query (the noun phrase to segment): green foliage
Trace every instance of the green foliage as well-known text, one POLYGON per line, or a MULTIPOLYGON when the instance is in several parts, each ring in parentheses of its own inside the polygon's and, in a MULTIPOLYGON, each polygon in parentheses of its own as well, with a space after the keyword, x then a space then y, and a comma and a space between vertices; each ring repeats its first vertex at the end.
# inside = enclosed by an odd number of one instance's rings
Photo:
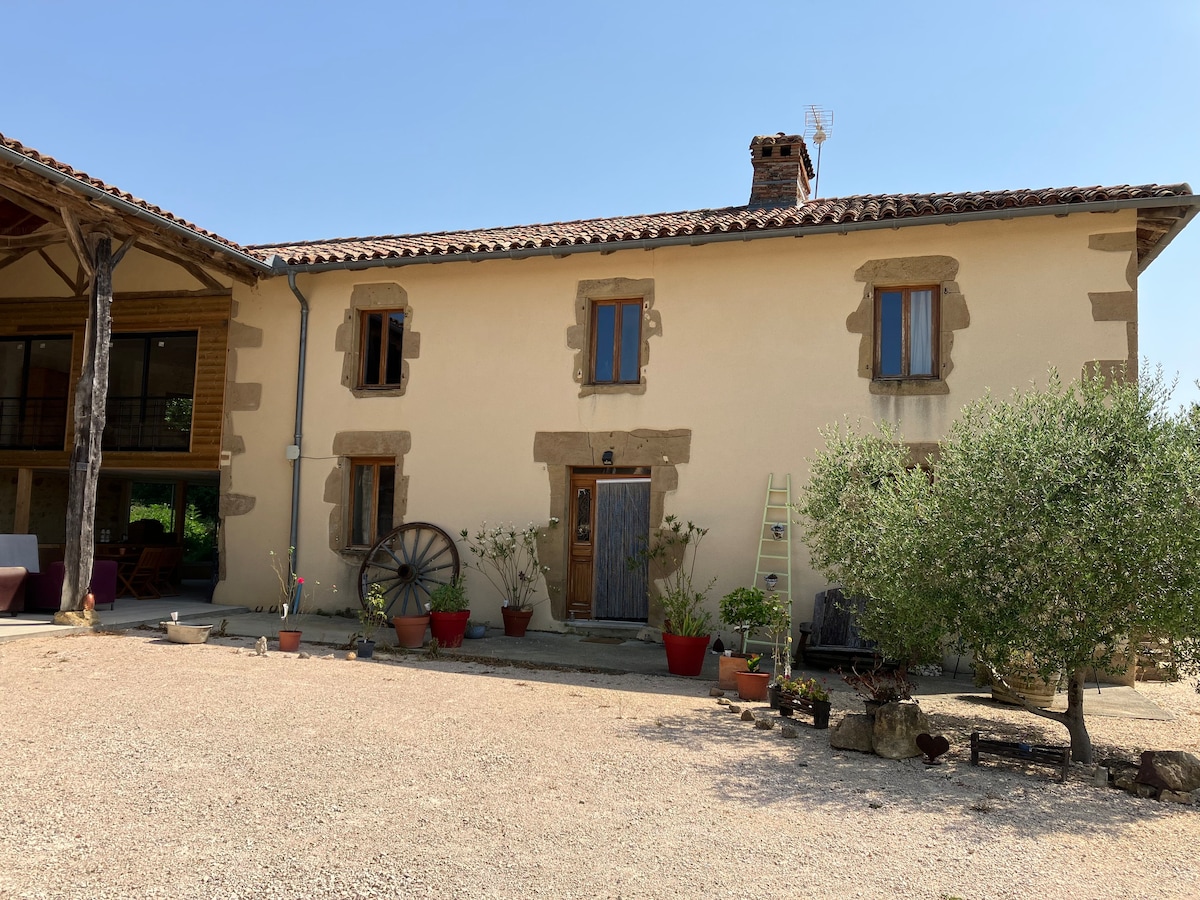
POLYGON ((459 534, 474 560, 467 563, 482 573, 504 597, 504 605, 511 609, 521 611, 531 609, 535 604, 530 601, 537 583, 550 568, 540 565, 538 546, 549 530, 556 528, 559 519, 552 517, 547 528, 539 528, 531 522, 522 529, 511 524, 488 528, 484 522, 473 536, 464 528, 459 534))
POLYGON ((438 585, 430 594, 430 610, 434 612, 460 612, 467 609, 469 604, 465 581, 461 575, 447 583, 438 585))
POLYGON ((386 614, 388 604, 383 585, 376 583, 371 583, 368 588, 363 598, 363 605, 358 611, 358 616, 361 628, 362 639, 366 641, 372 640, 376 630, 387 622, 386 614))
POLYGON ((745 653, 749 634, 753 629, 766 627, 770 622, 772 607, 764 591, 756 587, 739 587, 724 596, 720 602, 720 620, 741 634, 741 652, 745 653))
POLYGON ((716 582, 715 576, 703 590, 696 590, 693 579, 698 547, 709 529, 699 527, 690 521, 685 524, 672 514, 665 517, 666 528, 659 529, 654 540, 627 561, 631 569, 648 564, 659 570, 664 584, 661 594, 665 620, 670 623, 670 633, 680 636, 693 637, 710 635, 712 626, 711 615, 703 608, 708 592, 716 582))
MULTIPOLYGON (((1200 423, 1195 415, 1168 413, 1169 392, 1158 373, 1143 372, 1139 386, 1090 380, 1067 387, 1052 373, 1047 388, 1015 393, 1009 401, 986 397, 966 407, 941 446, 931 474, 911 467, 898 435, 886 426, 869 435, 836 428, 827 432, 827 449, 813 461, 811 481, 798 505, 815 567, 850 592, 874 598, 858 626, 889 656, 910 660, 932 650, 941 638, 958 632, 994 670, 1031 658, 1040 674, 1073 673, 1076 686, 1099 646, 1099 666, 1115 670, 1123 639, 1142 632, 1176 637, 1194 651, 1200 631, 1200 423)), ((1090 745, 1082 719, 1082 690, 1071 689, 1067 714, 1051 714, 1070 728, 1075 758, 1090 760, 1090 745)))

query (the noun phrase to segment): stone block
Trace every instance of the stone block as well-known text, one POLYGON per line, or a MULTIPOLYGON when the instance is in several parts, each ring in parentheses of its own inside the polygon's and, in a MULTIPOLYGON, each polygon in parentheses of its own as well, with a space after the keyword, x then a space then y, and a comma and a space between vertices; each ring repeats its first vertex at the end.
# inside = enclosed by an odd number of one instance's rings
POLYGON ((922 755, 916 743, 916 735, 930 732, 929 719, 916 703, 885 703, 875 714, 872 736, 872 742, 875 753, 882 757, 892 759, 903 759, 922 755))
POLYGON ((1135 780, 1139 783, 1177 792, 1190 792, 1200 788, 1200 758, 1190 753, 1182 751, 1147 751, 1142 754, 1142 763, 1135 780))
POLYGON ((865 714, 855 714, 851 713, 844 716, 842 720, 830 731, 830 746, 835 749, 845 749, 863 752, 872 752, 873 746, 872 741, 873 719, 865 714))

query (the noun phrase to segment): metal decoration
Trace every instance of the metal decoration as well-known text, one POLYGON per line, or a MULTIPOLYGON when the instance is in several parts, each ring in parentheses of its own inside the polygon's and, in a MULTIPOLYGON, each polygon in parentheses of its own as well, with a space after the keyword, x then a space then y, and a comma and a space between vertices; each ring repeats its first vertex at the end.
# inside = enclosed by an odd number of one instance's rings
POLYGON ((949 750, 949 741, 943 736, 932 736, 926 732, 916 735, 915 742, 918 748, 924 755, 923 762, 927 765, 940 765, 941 761, 936 758, 949 750))
POLYGON ((778 582, 778 577, 775 573, 764 575, 764 581, 768 589, 772 591, 774 590, 778 582))
POLYGON ((774 540, 782 540, 785 534, 785 525, 782 523, 776 523, 771 526, 771 532, 774 540))

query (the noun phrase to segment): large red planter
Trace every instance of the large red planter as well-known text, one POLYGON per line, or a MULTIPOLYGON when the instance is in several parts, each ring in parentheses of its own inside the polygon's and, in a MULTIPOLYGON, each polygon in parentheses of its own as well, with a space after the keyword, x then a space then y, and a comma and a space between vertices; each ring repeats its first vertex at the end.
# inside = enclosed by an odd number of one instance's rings
POLYGON ((701 673, 709 643, 710 636, 686 637, 664 632, 662 636, 667 657, 668 671, 672 674, 684 676, 696 676, 701 673))
POLYGON ((438 641, 439 648, 452 648, 461 647, 464 637, 466 627, 470 614, 469 610, 457 612, 430 612, 430 629, 432 637, 438 641))
POLYGON ((505 636, 521 637, 525 635, 528 625, 533 614, 533 610, 518 610, 507 607, 501 608, 505 636))

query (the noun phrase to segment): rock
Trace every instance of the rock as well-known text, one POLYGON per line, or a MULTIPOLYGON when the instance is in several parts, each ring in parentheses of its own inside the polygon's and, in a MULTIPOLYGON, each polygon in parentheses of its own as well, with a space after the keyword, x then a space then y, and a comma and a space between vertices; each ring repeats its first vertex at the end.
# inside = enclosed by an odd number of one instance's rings
POLYGON ((774 728, 775 720, 769 717, 761 717, 755 719, 755 729, 770 730, 774 728))
MULTIPOLYGON (((741 715, 740 717, 742 721, 754 721, 755 717, 752 711, 748 709, 741 711, 741 715)), ((731 707, 732 710, 735 707, 731 707)))
POLYGON ((873 723, 872 718, 864 714, 848 714, 830 731, 830 746, 835 749, 847 749, 868 752, 872 752, 872 729, 873 723))
POLYGON ((788 724, 781 725, 781 736, 786 739, 794 739, 798 738, 799 731, 795 726, 788 724))
POLYGON ((1175 792, 1189 792, 1200 788, 1200 759, 1193 754, 1181 751, 1147 751, 1142 754, 1142 760, 1135 781, 1175 792))
POLYGON ((1136 788, 1134 780, 1138 771, 1132 767, 1130 768, 1122 769, 1114 773, 1112 779, 1113 786, 1119 789, 1133 794, 1136 790, 1136 788))
POLYGON ((717 687, 711 687, 710 690, 710 697, 723 698, 725 694, 724 690, 717 687))
POLYGON ((644 627, 636 633, 636 640, 654 643, 662 643, 661 632, 658 628, 644 627))
POLYGON ((60 625, 92 627, 100 623, 99 615, 93 610, 63 611, 56 612, 53 617, 53 624, 60 625))
POLYGON ((302 651, 298 653, 298 659, 310 659, 311 655, 307 652, 302 651))
POLYGON ((1200 789, 1191 791, 1191 795, 1193 799, 1193 805, 1200 805, 1200 789))
POLYGON ((256 642, 254 650, 255 655, 263 657, 267 656, 267 647, 268 645, 266 636, 261 636, 256 642))
POLYGON ((357 654, 353 651, 351 651, 346 654, 346 659, 352 661, 357 659, 357 654))
POLYGON ((1159 801, 1172 802, 1189 805, 1194 803, 1192 792, 1183 792, 1168 790, 1162 790, 1159 795, 1159 801))
POLYGON ((739 713, 742 711, 740 706, 729 702, 728 707, 729 711, 733 713, 739 713))
POLYGON ((879 708, 875 714, 872 735, 872 745, 875 753, 882 757, 892 759, 903 759, 922 755, 916 743, 916 735, 929 731, 929 719, 916 703, 895 702, 886 704, 879 708))
POLYGON ((730 701, 722 696, 718 700, 718 705, 728 706, 732 705, 730 701))
POLYGON ((1093 785, 1099 787, 1106 787, 1109 782, 1109 770, 1105 767, 1101 766, 1097 766, 1092 773, 1091 780, 1093 785))
POLYGON ((1145 799, 1155 798, 1160 790, 1158 787, 1142 783, 1135 783, 1134 785, 1136 796, 1145 799))

